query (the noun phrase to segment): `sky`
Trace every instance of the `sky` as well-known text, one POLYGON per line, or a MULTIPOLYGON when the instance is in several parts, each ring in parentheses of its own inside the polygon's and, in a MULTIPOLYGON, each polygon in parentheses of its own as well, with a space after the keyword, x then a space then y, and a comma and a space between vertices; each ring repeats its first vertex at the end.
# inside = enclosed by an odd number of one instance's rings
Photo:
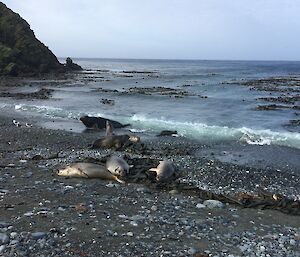
POLYGON ((26 19, 35 33, 36 37, 46 45, 59 57, 118 58, 174 59, 227 60, 300 60, 300 0, 4 0, 3 3, 26 19))

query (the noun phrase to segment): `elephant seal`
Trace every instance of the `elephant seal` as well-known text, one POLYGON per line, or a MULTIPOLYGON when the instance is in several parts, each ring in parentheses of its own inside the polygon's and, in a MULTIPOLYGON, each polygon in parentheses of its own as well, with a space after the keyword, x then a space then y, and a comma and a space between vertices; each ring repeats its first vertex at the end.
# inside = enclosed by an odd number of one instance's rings
POLYGON ((106 168, 114 175, 120 176, 122 177, 126 176, 129 172, 130 165, 129 167, 128 163, 122 158, 114 155, 110 157, 109 157, 106 162, 106 168))
POLYGON ((109 136, 102 138, 98 139, 92 143, 92 148, 112 148, 119 149, 125 146, 127 146, 131 144, 136 143, 140 141, 140 137, 133 135, 111 135, 113 136, 109 136))
POLYGON ((129 124, 122 124, 116 121, 100 117, 96 117, 82 116, 81 118, 80 116, 80 121, 82 121, 85 126, 90 129, 105 129, 106 127, 106 121, 108 121, 112 124, 114 128, 121 128, 131 125, 129 124))
POLYGON ((97 164, 92 163, 78 162, 80 163, 75 163, 71 164, 64 168, 59 170, 57 173, 58 176, 70 177, 85 178, 98 178, 106 180, 111 180, 116 181, 120 183, 124 183, 125 182, 121 180, 115 175, 114 175, 107 170, 105 166, 97 164))
POLYGON ((106 134, 104 135, 108 136, 112 136, 113 134, 113 126, 110 121, 107 120, 106 123, 106 134))
POLYGON ((178 135, 177 131, 165 130, 164 130, 160 132, 161 133, 156 136, 178 136, 178 135))
POLYGON ((164 161, 160 161, 159 165, 155 168, 152 168, 148 170, 156 172, 156 180, 159 182, 165 182, 172 178, 175 178, 177 174, 176 175, 175 169, 172 162, 167 160, 162 160, 164 161))

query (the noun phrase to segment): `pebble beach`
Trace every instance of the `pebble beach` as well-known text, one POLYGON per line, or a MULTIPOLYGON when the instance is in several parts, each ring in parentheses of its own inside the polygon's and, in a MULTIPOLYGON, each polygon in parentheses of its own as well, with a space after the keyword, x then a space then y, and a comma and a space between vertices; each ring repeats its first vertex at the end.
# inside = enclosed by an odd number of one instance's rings
POLYGON ((212 192, 225 193, 249 192, 257 193, 260 187, 275 193, 280 193, 292 199, 299 200, 299 174, 291 172, 284 173, 268 169, 258 169, 240 165, 223 163, 213 158, 199 157, 202 145, 189 140, 177 138, 166 139, 161 138, 142 141, 149 149, 144 153, 134 152, 91 149, 87 147, 95 138, 95 134, 49 129, 37 126, 38 122, 34 117, 18 117, 17 113, 1 113, 1 153, 0 206, 1 210, 0 223, 0 252, 2 256, 193 256, 292 256, 300 256, 300 218, 296 215, 284 214, 277 210, 263 210, 255 208, 242 208, 233 204, 205 201, 196 195, 184 194, 176 190, 156 189, 141 183, 130 183, 122 184, 94 179, 66 178, 58 177, 55 172, 69 163, 87 158, 102 158, 110 154, 125 155, 134 158, 150 158, 159 160, 165 158, 172 160, 181 173, 180 180, 192 183, 199 187, 212 192), (20 122, 20 128, 12 124, 12 116, 20 122), (23 126, 28 122, 32 127, 23 126))

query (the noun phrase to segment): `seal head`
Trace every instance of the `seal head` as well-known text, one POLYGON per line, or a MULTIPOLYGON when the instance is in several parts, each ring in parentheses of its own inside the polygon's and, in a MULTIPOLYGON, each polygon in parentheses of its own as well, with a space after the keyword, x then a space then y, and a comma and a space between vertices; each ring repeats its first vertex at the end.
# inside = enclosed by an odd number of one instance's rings
POLYGON ((107 159, 106 166, 107 170, 111 172, 114 175, 123 177, 127 175, 128 175, 130 167, 126 161, 122 158, 114 155, 107 159))
POLYGON ((106 132, 105 136, 112 136, 113 134, 113 126, 110 121, 107 120, 106 123, 106 132))
POLYGON ((167 160, 162 160, 164 161, 160 161, 159 165, 155 168, 152 168, 148 170, 156 172, 156 180, 159 182, 165 182, 173 178, 175 178, 176 174, 174 166, 172 162, 167 160))

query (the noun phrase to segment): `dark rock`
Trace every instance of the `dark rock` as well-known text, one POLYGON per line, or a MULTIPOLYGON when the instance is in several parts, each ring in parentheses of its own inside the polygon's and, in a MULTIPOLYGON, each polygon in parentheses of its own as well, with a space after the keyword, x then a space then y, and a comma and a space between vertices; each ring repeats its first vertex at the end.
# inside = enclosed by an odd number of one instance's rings
POLYGON ((115 103, 115 101, 114 100, 102 98, 101 103, 103 104, 110 105, 114 105, 115 103))
POLYGON ((35 92, 25 93, 21 93, 15 92, 17 93, 11 92, 6 92, 0 93, 0 97, 12 97, 20 99, 49 99, 52 94, 52 92, 55 90, 51 89, 41 88, 41 89, 35 92))
POLYGON ((300 110, 300 106, 298 105, 283 105, 271 104, 269 105, 258 105, 256 108, 256 110, 272 110, 289 109, 293 109, 300 110))
POLYGON ((289 120, 289 122, 288 126, 300 126, 300 120, 289 120))
POLYGON ((65 66, 68 71, 78 71, 83 70, 81 66, 73 62, 73 61, 69 56, 66 60, 66 62, 65 66))
POLYGON ((106 122, 109 121, 115 129, 116 128, 121 128, 131 125, 129 124, 122 124, 116 121, 100 117, 95 117, 84 116, 80 117, 80 119, 87 128, 92 129, 102 129, 106 128, 106 122))
POLYGON ((59 63, 55 55, 42 43, 35 37, 34 33, 30 28, 29 24, 16 13, 15 13, 0 2, 0 75, 8 75, 12 76, 25 75, 37 75, 42 73, 46 73, 64 71, 63 65, 59 63))

